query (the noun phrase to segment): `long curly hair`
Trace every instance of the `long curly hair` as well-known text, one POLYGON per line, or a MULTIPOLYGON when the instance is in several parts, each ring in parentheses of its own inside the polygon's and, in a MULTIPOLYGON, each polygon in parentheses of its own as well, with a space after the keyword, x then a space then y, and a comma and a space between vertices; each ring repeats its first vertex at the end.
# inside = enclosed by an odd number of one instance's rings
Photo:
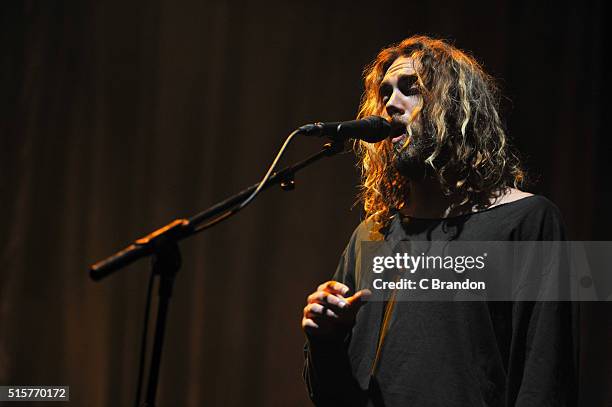
MULTIPOLYGON (((443 41, 424 36, 413 36, 397 44, 383 49, 372 63, 366 67, 364 73, 365 89, 360 105, 358 118, 382 114, 384 106, 379 93, 379 86, 387 70, 397 58, 403 56, 412 58, 416 72, 420 102, 408 122, 408 134, 412 135, 412 128, 418 119, 424 134, 435 139, 434 151, 425 161, 439 181, 445 195, 454 198, 457 206, 484 209, 491 198, 510 186, 520 187, 526 179, 518 158, 510 146, 498 112, 498 90, 493 80, 472 57, 443 41)), ((395 167, 393 145, 389 139, 373 144, 358 141, 355 145, 362 177, 360 198, 363 202, 366 218, 382 226, 387 225, 393 215, 394 209, 400 210, 410 198, 409 184, 395 167)))

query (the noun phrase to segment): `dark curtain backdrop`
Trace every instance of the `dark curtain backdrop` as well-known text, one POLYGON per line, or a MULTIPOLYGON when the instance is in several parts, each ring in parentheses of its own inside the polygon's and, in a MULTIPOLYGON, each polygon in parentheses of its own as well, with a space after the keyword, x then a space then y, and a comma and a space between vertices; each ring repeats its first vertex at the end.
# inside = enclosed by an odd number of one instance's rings
MULTIPOLYGON (((507 98, 503 107, 509 130, 536 182, 529 190, 546 195, 561 208, 574 240, 610 240, 610 136, 607 128, 609 60, 606 47, 603 2, 506 1, 469 3, 451 1, 425 2, 304 1, 284 2, 191 0, 134 2, 112 0, 100 2, 10 1, 1 4, 1 145, 0 376, 1 385, 71 385, 71 406, 121 406, 133 404, 148 265, 145 260, 97 284, 87 278, 88 265, 176 217, 186 217, 259 180, 287 133, 299 125, 317 120, 338 120, 354 118, 362 89, 360 72, 382 46, 419 32, 446 38, 473 53, 498 80, 507 98)), ((360 206, 353 207, 358 179, 351 153, 325 161, 298 174, 296 191, 269 190, 238 216, 182 244, 184 265, 178 276, 169 316, 158 400, 160 406, 307 406, 308 402, 301 379, 303 337, 299 325, 306 295, 333 273, 338 257, 361 216, 360 206)), ((580 348, 582 406, 596 406, 612 404, 612 331, 610 303, 583 305, 580 348)), ((291 148, 285 164, 318 150, 320 141, 298 140, 291 148)))

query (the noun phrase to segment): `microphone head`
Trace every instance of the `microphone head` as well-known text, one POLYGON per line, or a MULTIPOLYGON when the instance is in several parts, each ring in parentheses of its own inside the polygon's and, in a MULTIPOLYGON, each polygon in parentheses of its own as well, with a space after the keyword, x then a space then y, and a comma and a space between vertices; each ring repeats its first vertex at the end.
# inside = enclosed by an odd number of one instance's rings
POLYGON ((379 116, 369 116, 362 119, 340 123, 337 128, 337 133, 342 139, 352 138, 362 140, 369 143, 375 143, 383 140, 389 137, 391 132, 392 126, 387 120, 379 116))

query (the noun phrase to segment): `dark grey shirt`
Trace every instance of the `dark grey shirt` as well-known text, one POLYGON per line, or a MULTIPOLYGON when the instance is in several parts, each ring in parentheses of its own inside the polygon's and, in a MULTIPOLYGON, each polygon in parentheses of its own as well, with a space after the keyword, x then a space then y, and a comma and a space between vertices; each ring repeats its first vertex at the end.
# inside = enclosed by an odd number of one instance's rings
MULTIPOLYGON (((408 406, 412 407, 459 406, 575 406, 576 391, 574 331, 575 309, 569 302, 396 302, 374 374, 372 370, 385 303, 369 302, 362 307, 352 330, 333 338, 311 339, 306 345, 304 375, 311 399, 317 406, 408 406)), ((542 196, 533 196, 478 212, 445 219, 402 219, 398 214, 382 233, 386 241, 414 240, 419 241, 453 240, 460 241, 551 241, 566 240, 566 235, 561 216, 556 206, 542 196)), ((370 225, 363 221, 355 230, 343 254, 333 279, 344 283, 355 291, 355 269, 359 256, 359 242, 370 240, 370 225)))

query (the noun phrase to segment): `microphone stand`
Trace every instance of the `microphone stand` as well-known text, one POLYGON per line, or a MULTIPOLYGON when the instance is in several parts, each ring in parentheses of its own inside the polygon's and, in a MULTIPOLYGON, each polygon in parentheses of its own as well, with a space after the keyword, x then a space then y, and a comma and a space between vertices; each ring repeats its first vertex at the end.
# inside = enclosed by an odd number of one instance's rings
MULTIPOLYGON (((126 248, 91 266, 89 272, 91 278, 95 281, 99 281, 126 266, 143 257, 152 256, 152 275, 160 277, 158 309, 146 396, 143 406, 154 407, 158 382, 167 313, 175 277, 181 265, 181 258, 178 242, 199 232, 217 223, 220 213, 222 219, 228 218, 232 213, 224 214, 244 201, 260 185, 257 183, 205 210, 188 219, 177 219, 145 236, 137 240, 126 248)), ((334 141, 325 144, 320 151, 295 164, 285 168, 271 175, 262 189, 278 184, 286 191, 293 190, 295 186, 295 174, 300 170, 310 165, 324 157, 332 156, 343 150, 344 144, 340 141, 334 141)), ((138 399, 140 392, 140 382, 137 391, 138 399)))

